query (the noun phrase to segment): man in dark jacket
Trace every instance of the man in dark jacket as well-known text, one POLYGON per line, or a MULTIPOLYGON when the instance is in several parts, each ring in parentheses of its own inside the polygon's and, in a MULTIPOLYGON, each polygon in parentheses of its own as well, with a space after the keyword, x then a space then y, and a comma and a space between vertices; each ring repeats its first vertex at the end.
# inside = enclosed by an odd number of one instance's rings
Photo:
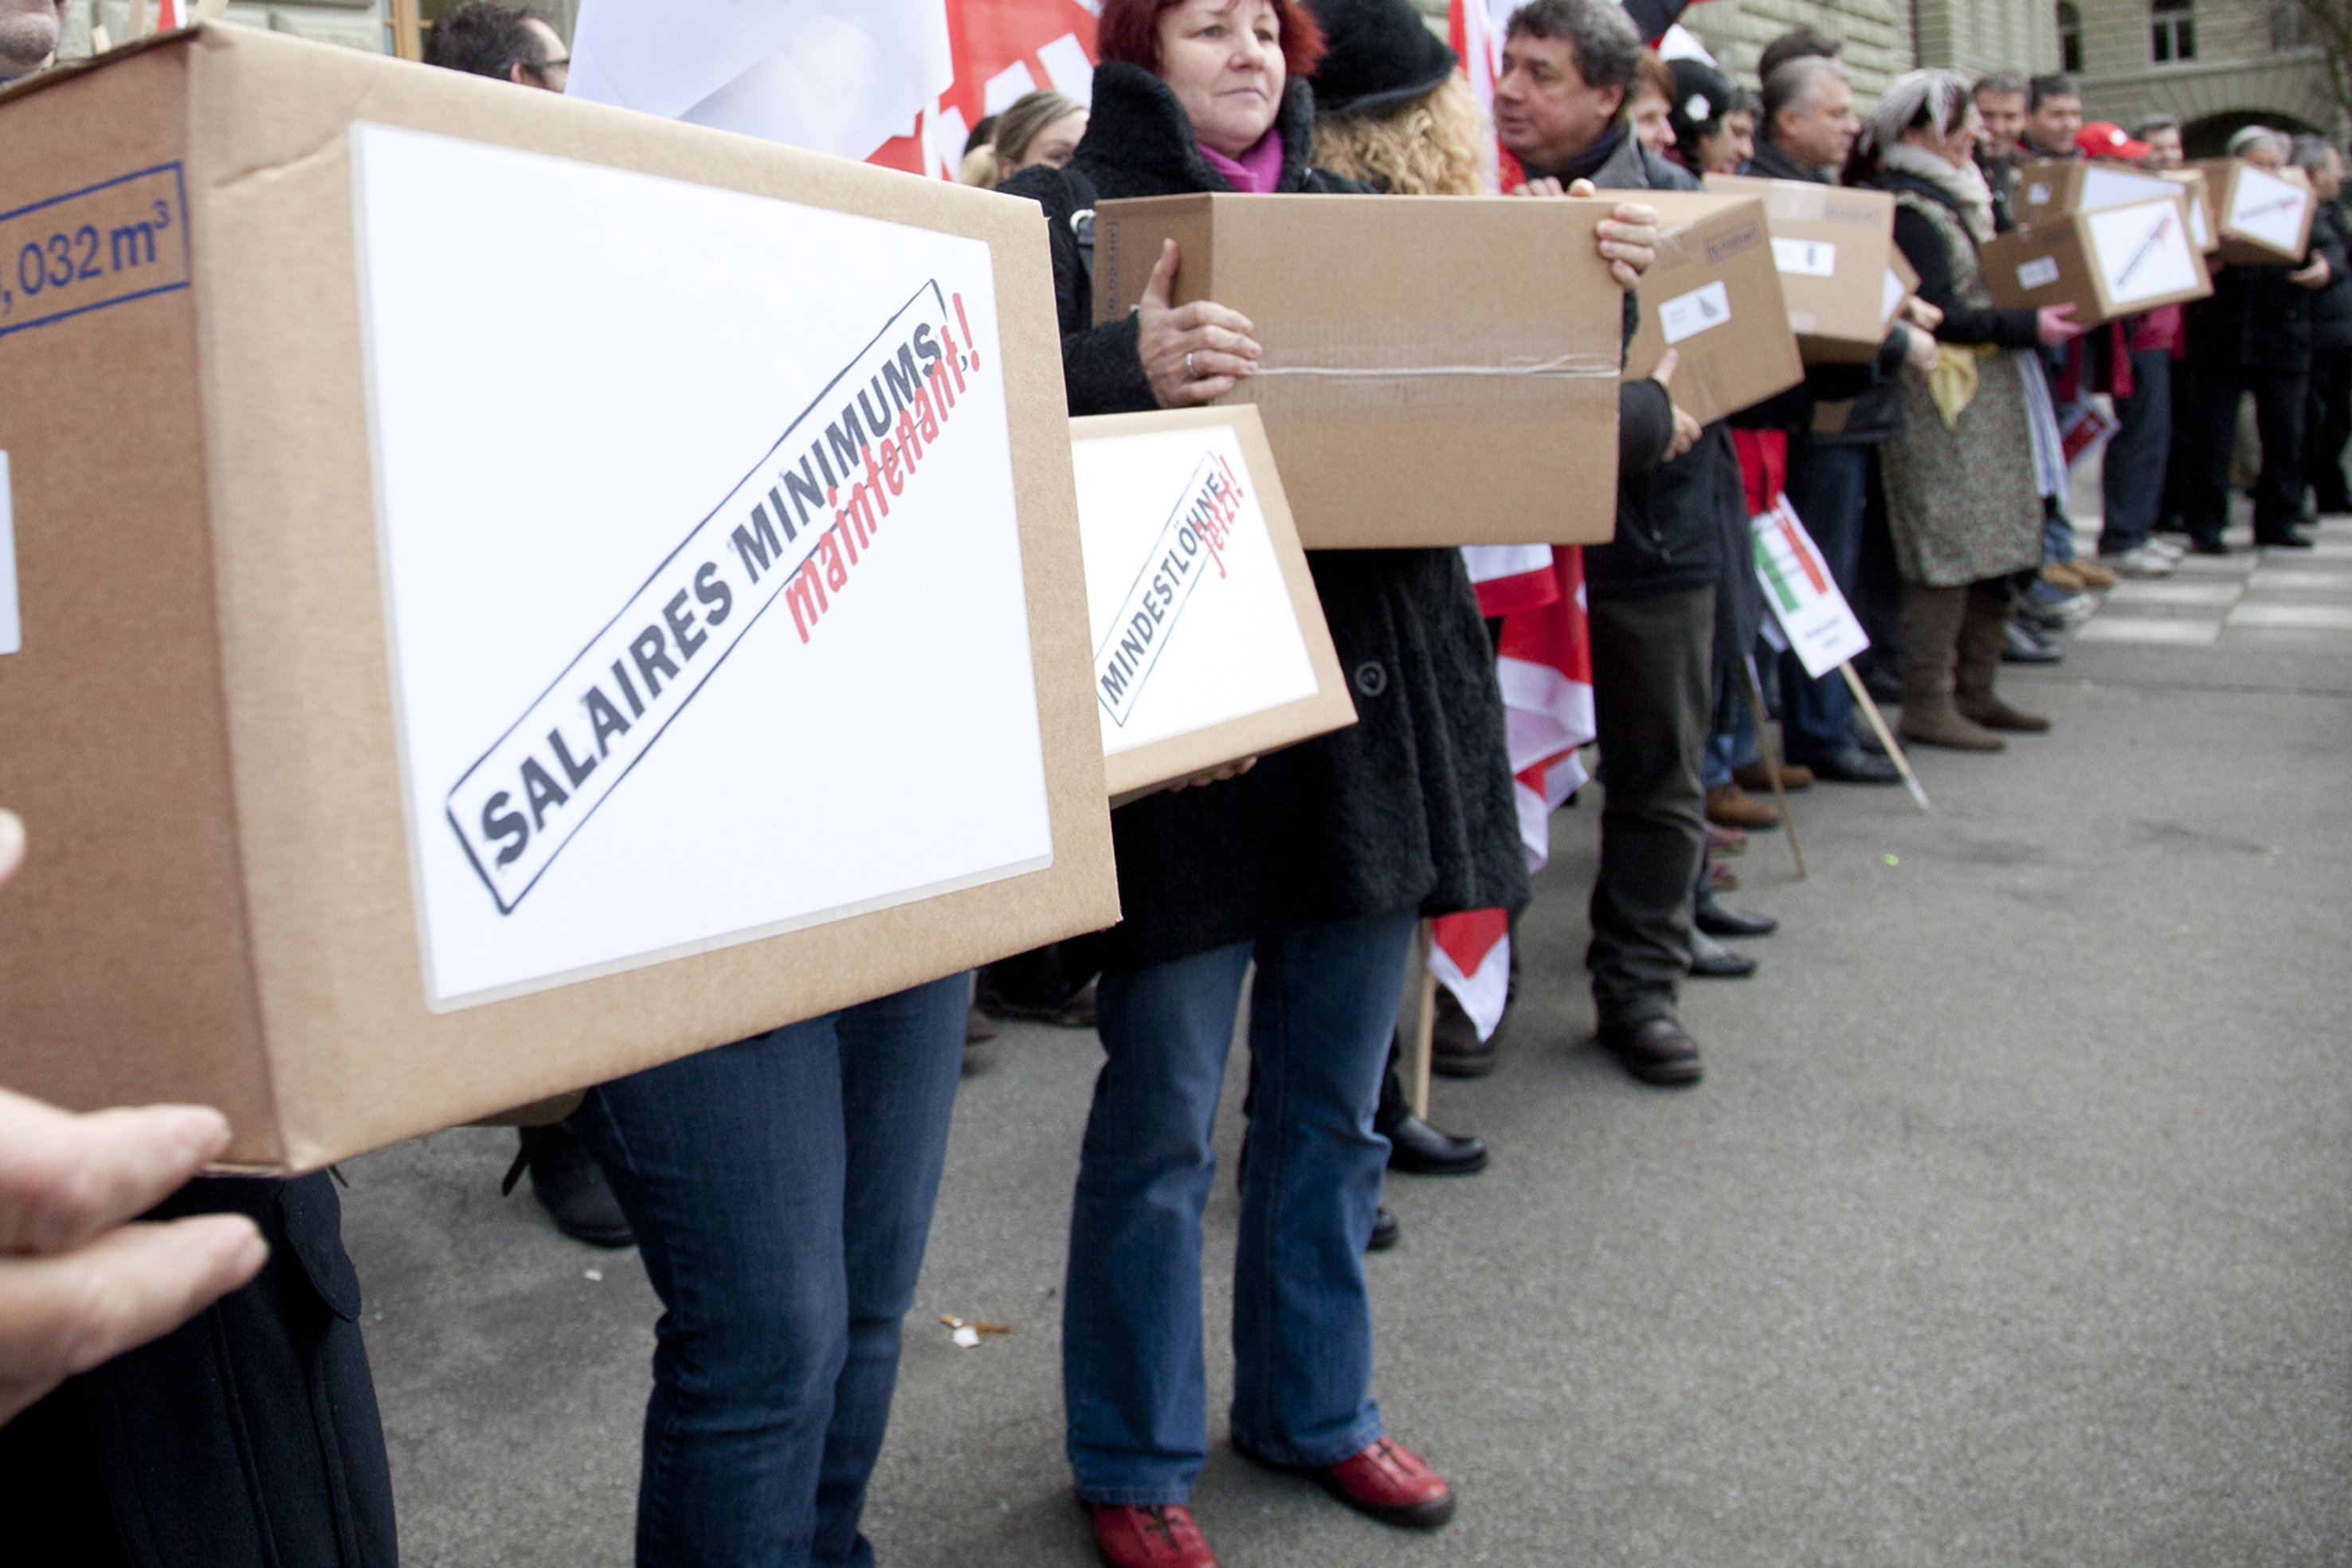
MULTIPOLYGON (((1716 584, 1721 567, 1724 509, 1742 510, 1741 489, 1727 429, 1709 426, 1687 452, 1647 473, 1621 473, 1615 541, 1585 552, 1598 731, 1605 791, 1600 871, 1591 903, 1592 939, 1588 953, 1601 1041, 1635 1078, 1655 1084, 1694 1084, 1702 1076, 1698 1048, 1676 1020, 1677 984, 1689 967, 1695 886, 1705 842, 1699 761, 1708 720, 1716 584)), ((1694 189, 1690 176, 1643 151, 1622 117, 1642 43, 1622 9, 1606 0, 1532 0, 1513 16, 1493 105, 1499 140, 1525 166, 1532 188, 1551 188, 1587 177, 1601 189, 1694 189)))
POLYGON ((2318 137, 2304 137, 2296 142, 2292 161, 2309 176, 2318 200, 2311 241, 2315 254, 2326 257, 2331 268, 2329 279, 2312 298, 2312 370, 2306 399, 2305 470, 2317 513, 2352 512, 2342 462, 2347 438, 2352 438, 2352 225, 2342 201, 2343 163, 2336 147, 2318 137))
MULTIPOLYGON (((2307 549, 2311 542, 2294 526, 2304 519, 2303 424, 2312 359, 2312 302, 2332 275, 2325 255, 2308 250, 2300 264, 2232 265, 2216 269, 2213 295, 2188 312, 2189 355, 2201 384, 2186 521, 2194 551, 2200 554, 2225 555, 2231 468, 2242 395, 2253 395, 2263 465, 2254 489, 2254 538, 2258 545, 2307 549)), ((2275 169, 2284 163, 2285 139, 2274 133, 2242 142, 2248 159, 2275 169)))
MULTIPOLYGON (((1906 358, 1916 354, 1930 368, 1935 353, 1932 338, 1897 322, 1871 364, 1810 366, 1804 384, 1769 405, 1770 423, 1788 431, 1787 494, 1825 558, 1843 594, 1855 598, 1872 447, 1902 429, 1899 376, 1906 358)), ((1860 127, 1843 66, 1825 57, 1799 57, 1784 61, 1767 78, 1755 156, 1742 174, 1826 184, 1843 164, 1860 127)), ((1864 751, 1854 731, 1850 690, 1838 672, 1814 679, 1792 649, 1781 657, 1785 759, 1831 781, 1894 785, 1901 774, 1890 759, 1864 751)))

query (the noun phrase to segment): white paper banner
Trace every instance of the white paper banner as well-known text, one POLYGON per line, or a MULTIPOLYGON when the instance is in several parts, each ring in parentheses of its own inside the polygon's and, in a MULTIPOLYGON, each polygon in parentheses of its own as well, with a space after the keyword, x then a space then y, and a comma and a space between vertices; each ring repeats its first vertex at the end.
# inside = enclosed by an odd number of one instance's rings
POLYGON ((382 126, 359 125, 352 137, 387 615, 430 1004, 472 1003, 843 917, 1048 864, 1050 850, 989 252, 982 242, 780 201, 382 126), (527 321, 466 258, 533 280, 527 321))
POLYGON ((1237 437, 1228 426, 1210 426, 1076 441, 1073 447, 1095 654, 1096 692, 1107 756, 1309 698, 1317 690, 1315 675, 1257 496, 1261 480, 1250 472, 1237 437))
POLYGON ((1869 641, 1784 493, 1777 497, 1772 510, 1750 519, 1755 565, 1766 603, 1810 675, 1819 678, 1870 647, 1869 641))

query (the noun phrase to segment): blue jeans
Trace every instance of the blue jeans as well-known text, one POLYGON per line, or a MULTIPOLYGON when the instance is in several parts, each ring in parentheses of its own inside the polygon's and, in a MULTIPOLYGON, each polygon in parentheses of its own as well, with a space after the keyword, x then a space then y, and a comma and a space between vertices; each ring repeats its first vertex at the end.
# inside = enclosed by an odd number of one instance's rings
POLYGON ((663 1303, 644 1433, 636 1549, 639 1568, 772 1568, 803 1564, 871 1564, 873 1551, 857 1529, 868 1478, 883 1441, 899 1359, 900 1321, 912 1301, 943 1163, 961 1058, 968 977, 958 975, 713 1049, 591 1089, 569 1123, 600 1162, 635 1233, 650 1279, 663 1303))
POLYGON ((1247 965, 1256 959, 1249 1028, 1257 1081, 1248 1131, 1234 1297, 1234 1397, 1229 1423, 1234 1443, 1276 1463, 1321 1467, 1349 1457, 1384 1435, 1379 1408, 1370 1395, 1372 1324, 1363 1266, 1390 1145, 1372 1127, 1416 916, 1408 912, 1325 925, 1223 948, 1130 973, 1103 975, 1097 1000, 1106 1062, 1096 1085, 1072 1218, 1064 1318, 1064 1370, 1068 1451, 1080 1497, 1093 1502, 1139 1506, 1186 1502, 1208 1452, 1200 1220, 1216 1175, 1211 1136, 1247 965))
MULTIPOLYGON (((1854 595, 1868 491, 1871 448, 1868 445, 1816 443, 1797 435, 1790 442, 1786 489, 1792 506, 1823 556, 1836 584, 1851 602, 1854 595)), ((1832 670, 1818 679, 1808 675, 1799 656, 1791 649, 1780 655, 1785 760, 1791 763, 1828 762, 1856 751, 1851 692, 1842 674, 1832 670)))

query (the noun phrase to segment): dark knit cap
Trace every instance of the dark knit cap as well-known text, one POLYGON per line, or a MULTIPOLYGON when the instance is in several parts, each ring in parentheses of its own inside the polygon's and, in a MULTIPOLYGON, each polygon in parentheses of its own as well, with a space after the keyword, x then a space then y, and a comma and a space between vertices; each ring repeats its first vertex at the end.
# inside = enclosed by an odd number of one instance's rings
POLYGON ((1431 29, 1409 0, 1307 0, 1326 37, 1328 49, 1312 80, 1318 113, 1326 115, 1376 111, 1416 99, 1440 86, 1457 66, 1457 56, 1431 29))

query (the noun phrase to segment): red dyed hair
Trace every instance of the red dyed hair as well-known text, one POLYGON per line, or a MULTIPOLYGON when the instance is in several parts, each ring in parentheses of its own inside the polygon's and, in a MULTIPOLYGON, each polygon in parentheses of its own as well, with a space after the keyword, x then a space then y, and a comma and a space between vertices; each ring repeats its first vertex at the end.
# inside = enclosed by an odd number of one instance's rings
MULTIPOLYGON (((1157 26, 1160 16, 1182 0, 1103 0, 1097 24, 1097 58, 1122 61, 1158 74, 1161 64, 1157 26)), ((1302 0, 1268 0, 1276 17, 1287 79, 1310 79, 1326 51, 1326 42, 1316 18, 1302 0)))

